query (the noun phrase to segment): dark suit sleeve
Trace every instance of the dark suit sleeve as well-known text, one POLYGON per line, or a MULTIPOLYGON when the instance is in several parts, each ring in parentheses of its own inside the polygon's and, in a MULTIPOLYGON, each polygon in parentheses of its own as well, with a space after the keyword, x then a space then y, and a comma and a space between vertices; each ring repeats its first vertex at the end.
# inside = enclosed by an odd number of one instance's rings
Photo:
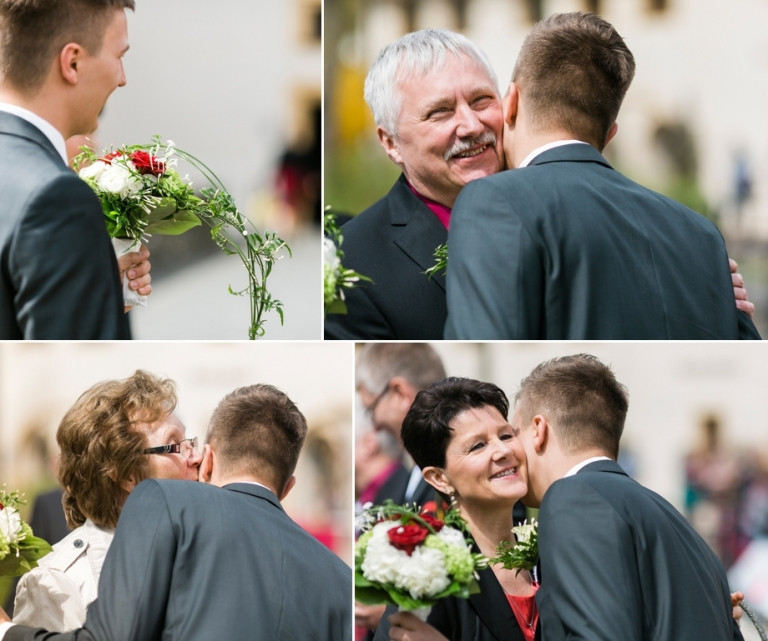
POLYGON ((24 626, 14 626, 6 633, 4 641, 144 641, 161 638, 175 555, 176 539, 164 495, 155 481, 144 481, 137 486, 124 505, 115 535, 104 564, 99 583, 97 600, 89 606, 85 624, 82 629, 64 633, 53 633, 24 626))
POLYGON ((324 338, 331 340, 391 340, 395 338, 394 330, 389 324, 381 311, 366 292, 366 288, 375 285, 364 282, 360 282, 356 287, 345 290, 345 301, 348 310, 346 314, 330 314, 325 317, 324 324, 324 338))
POLYGON ((543 281, 538 247, 515 213, 513 205, 496 186, 481 179, 468 184, 461 192, 452 211, 448 243, 447 296, 448 316, 445 333, 445 339, 540 339, 543 281))
POLYGON ((16 301, 17 319, 25 339, 119 339, 128 338, 120 292, 119 275, 116 260, 104 227, 103 216, 93 193, 85 183, 69 171, 53 181, 30 202, 13 239, 12 252, 12 270, 16 277, 16 301))
POLYGON ((739 340, 761 340, 761 337, 751 318, 744 312, 740 310, 737 311, 738 317, 738 322, 739 340))
POLYGON ((537 597, 539 607, 542 638, 599 641, 642 641, 642 601, 640 593, 640 580, 633 558, 633 546, 628 527, 598 493, 566 479, 555 484, 549 489, 540 513, 539 546, 542 576, 542 586, 537 597))

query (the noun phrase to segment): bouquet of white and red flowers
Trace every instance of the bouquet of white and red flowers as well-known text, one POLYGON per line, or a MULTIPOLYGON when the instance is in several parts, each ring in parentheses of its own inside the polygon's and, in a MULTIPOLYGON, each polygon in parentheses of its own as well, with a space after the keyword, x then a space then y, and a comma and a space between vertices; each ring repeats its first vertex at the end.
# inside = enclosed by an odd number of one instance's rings
POLYGON ((415 610, 429 607, 441 599, 450 596, 466 598, 478 592, 477 571, 487 566, 487 559, 480 554, 472 552, 471 545, 465 533, 465 523, 455 510, 448 510, 442 518, 414 507, 400 506, 389 502, 382 506, 371 506, 363 513, 362 532, 355 545, 355 599, 364 604, 394 604, 403 610, 415 610))
MULTIPOLYGON (((283 248, 290 254, 290 247, 273 232, 259 233, 246 217, 240 213, 233 199, 214 172, 193 155, 176 147, 172 141, 163 142, 157 135, 151 144, 139 144, 121 147, 97 154, 86 146, 73 161, 77 174, 90 185, 101 202, 108 233, 114 240, 118 253, 138 250, 140 244, 154 234, 178 235, 204 223, 210 227, 212 238, 224 253, 239 255, 248 274, 248 286, 237 290, 229 289, 230 293, 238 295, 248 293, 251 298, 249 339, 265 335, 263 313, 275 310, 283 323, 282 301, 272 298, 266 287, 266 281, 283 248), (187 176, 182 177, 177 169, 179 158, 203 175, 209 186, 196 192, 187 176)), ((125 288, 126 305, 145 304, 137 295, 125 288)))
POLYGON ((30 526, 21 519, 18 508, 23 502, 16 491, 7 493, 4 489, 0 489, 0 576, 19 576, 37 566, 37 561, 51 551, 51 546, 44 540, 34 536, 30 526))

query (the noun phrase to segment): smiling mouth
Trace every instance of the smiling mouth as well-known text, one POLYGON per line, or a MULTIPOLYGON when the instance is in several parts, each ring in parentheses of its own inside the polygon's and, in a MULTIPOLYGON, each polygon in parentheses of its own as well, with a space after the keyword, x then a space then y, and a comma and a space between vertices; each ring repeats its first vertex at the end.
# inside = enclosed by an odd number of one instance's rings
POLYGON ((505 478, 506 477, 515 475, 517 472, 517 467, 512 467, 514 468, 509 468, 491 476, 491 479, 505 478))
POLYGON ((473 149, 468 150, 454 155, 453 158, 469 158, 474 157, 479 155, 490 147, 489 143, 480 147, 473 149))

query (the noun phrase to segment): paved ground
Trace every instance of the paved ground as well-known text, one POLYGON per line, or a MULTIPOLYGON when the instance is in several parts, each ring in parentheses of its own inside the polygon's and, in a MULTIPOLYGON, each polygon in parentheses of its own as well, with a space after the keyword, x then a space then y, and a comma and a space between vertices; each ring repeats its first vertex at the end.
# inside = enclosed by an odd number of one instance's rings
MULTIPOLYGON (((238 257, 216 253, 197 263, 192 263, 166 276, 153 273, 153 290, 146 308, 133 309, 131 316, 134 340, 244 340, 248 339, 249 311, 247 298, 230 295, 227 290, 229 283, 236 289, 246 282, 242 265, 238 257)), ((293 253, 292 258, 287 256, 278 262, 268 280, 268 289, 284 303, 285 325, 281 326, 277 315, 271 312, 267 317, 266 334, 263 340, 297 340, 322 338, 321 262, 319 228, 311 227, 286 238, 293 253)))

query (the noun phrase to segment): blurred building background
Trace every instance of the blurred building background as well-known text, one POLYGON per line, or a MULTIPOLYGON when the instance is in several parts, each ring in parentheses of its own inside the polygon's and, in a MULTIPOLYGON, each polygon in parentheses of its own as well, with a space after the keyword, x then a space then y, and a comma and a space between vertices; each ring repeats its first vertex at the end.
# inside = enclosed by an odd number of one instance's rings
MULTIPOLYGON (((151 141, 154 134, 171 140, 206 163, 221 178, 241 209, 259 228, 277 231, 291 246, 293 258, 284 257, 266 283, 275 298, 284 301, 285 325, 272 313, 267 324, 267 338, 312 339, 321 337, 320 249, 319 234, 320 204, 321 0, 285 0, 275 3, 245 3, 235 0, 206 3, 165 0, 161 2, 137 3, 136 11, 127 13, 131 48, 124 59, 128 85, 115 91, 106 105, 94 142, 98 148, 151 141)), ((247 300, 229 295, 226 288, 243 289, 248 280, 237 256, 224 256, 211 241, 207 228, 199 228, 178 237, 155 236, 149 241, 154 289, 148 307, 131 312, 135 339, 246 339, 249 320, 247 300)))
MULTIPOLYGON (((443 359, 448 376, 461 376, 495 382, 513 399, 521 380, 538 364, 553 357, 584 352, 591 353, 612 367, 618 380, 629 388, 629 408, 619 461, 636 480, 664 496, 692 521, 731 572, 731 587, 745 592, 749 601, 768 619, 768 484, 768 398, 764 392, 768 374, 768 350, 744 343, 490 343, 459 343, 443 342, 432 345, 443 359)), ((356 413, 357 421, 366 421, 362 412, 356 413)), ((745 634, 751 625, 744 623, 745 634)))
POLYGON ((714 220, 725 236, 731 254, 746 277, 750 297, 758 306, 756 322, 762 334, 768 334, 768 261, 764 258, 768 232, 768 123, 764 116, 768 103, 768 42, 763 35, 768 21, 768 4, 760 0, 735 0, 722 10, 705 10, 697 0, 365 0, 326 0, 324 9, 325 205, 350 214, 358 213, 388 191, 399 172, 376 142, 374 124, 361 93, 366 72, 381 48, 407 32, 426 27, 447 28, 463 32, 489 55, 504 93, 522 40, 535 22, 557 11, 587 10, 601 14, 617 28, 636 57, 637 72, 619 116, 619 133, 605 153, 615 167, 635 180, 683 202, 714 220))
MULTIPOLYGON (((204 439, 210 415, 223 396, 241 386, 264 382, 275 386, 287 394, 307 418, 309 431, 296 472, 297 484, 283 502, 286 513, 351 564, 352 470, 353 345, 346 343, 287 343, 283 342, 231 343, 139 343, 8 343, 0 345, 0 485, 26 493, 28 510, 37 493, 57 486, 54 470, 58 451, 54 434, 62 417, 84 391, 99 381, 129 377, 138 368, 176 381, 179 401, 176 413, 187 429, 187 436, 204 439)), ((4 603, 3 591, 8 583, 0 583, 0 604, 4 603)))

